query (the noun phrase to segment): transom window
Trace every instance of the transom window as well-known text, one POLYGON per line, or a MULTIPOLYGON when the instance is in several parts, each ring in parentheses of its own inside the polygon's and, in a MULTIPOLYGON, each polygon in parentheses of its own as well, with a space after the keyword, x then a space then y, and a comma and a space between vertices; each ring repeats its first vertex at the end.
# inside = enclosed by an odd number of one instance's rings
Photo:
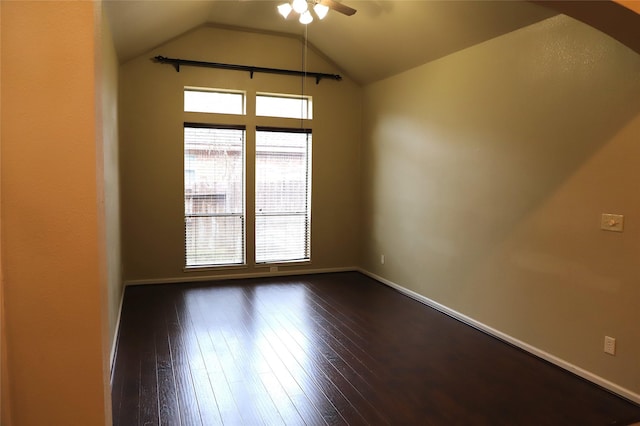
POLYGON ((305 96, 283 95, 276 94, 258 93, 256 97, 256 115, 260 116, 290 118, 301 119, 312 119, 312 104, 311 97, 305 96))
POLYGON ((245 113, 245 96, 244 92, 234 91, 227 91, 216 89, 185 88, 184 93, 184 112, 215 113, 241 115, 245 113))

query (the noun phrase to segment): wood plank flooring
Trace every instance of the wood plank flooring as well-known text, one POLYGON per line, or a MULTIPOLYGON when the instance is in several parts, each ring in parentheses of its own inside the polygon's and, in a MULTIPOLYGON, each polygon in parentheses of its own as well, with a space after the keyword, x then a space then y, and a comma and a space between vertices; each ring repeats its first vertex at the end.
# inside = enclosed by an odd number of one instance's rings
POLYGON ((456 321, 358 273, 333 274, 206 283, 127 287, 125 295, 112 389, 114 425, 551 425, 627 425, 640 420, 640 407, 560 369, 456 321))

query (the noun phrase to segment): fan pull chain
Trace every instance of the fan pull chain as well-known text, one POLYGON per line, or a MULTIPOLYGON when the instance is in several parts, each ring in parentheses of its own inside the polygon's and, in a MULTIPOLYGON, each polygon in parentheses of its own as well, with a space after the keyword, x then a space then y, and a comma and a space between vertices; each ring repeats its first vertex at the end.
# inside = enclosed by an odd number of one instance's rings
POLYGON ((305 104, 304 100, 305 92, 305 82, 307 74, 307 65, 308 43, 308 25, 304 25, 304 42, 302 46, 302 67, 304 75, 301 80, 301 99, 300 106, 301 110, 300 123, 300 129, 304 128, 304 112, 305 104))

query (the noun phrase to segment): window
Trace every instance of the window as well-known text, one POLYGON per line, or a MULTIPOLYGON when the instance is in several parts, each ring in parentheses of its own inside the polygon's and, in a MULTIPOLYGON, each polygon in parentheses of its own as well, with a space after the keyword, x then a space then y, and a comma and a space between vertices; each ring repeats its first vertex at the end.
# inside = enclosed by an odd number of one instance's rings
POLYGON ((195 267, 240 264, 245 264, 245 229, 244 176, 245 129, 241 127, 227 127, 185 123, 184 130, 184 190, 186 267, 195 267))
POLYGON ((287 95, 262 94, 258 93, 256 97, 256 116, 262 116, 287 118, 306 119, 312 119, 312 102, 311 97, 306 97, 287 95))
MULTIPOLYGON (((256 94, 256 115, 248 117, 245 110, 246 92, 202 88, 184 87, 184 111, 209 114, 198 118, 209 124, 184 122, 184 207, 185 229, 185 266, 192 269, 246 264, 246 241, 247 229, 246 204, 255 205, 255 226, 248 230, 255 238, 255 257, 248 260, 257 264, 311 261, 311 129, 297 129, 301 119, 310 120, 312 113, 312 98, 308 96, 261 93, 256 94), (292 128, 255 127, 255 157, 246 159, 246 124, 251 124, 270 121, 261 117, 278 117, 280 122, 292 128), (246 201, 246 161, 255 174, 255 199, 246 201), (238 125, 210 124, 231 122, 244 124, 238 125), (236 114, 244 117, 230 117, 219 114, 236 114)), ((248 142, 253 144, 251 133, 248 142)))
POLYGON ((255 236, 256 240, 256 263, 265 263, 310 260, 311 192, 311 130, 298 130, 257 128, 256 137, 256 174, 255 178, 256 200, 255 236))
POLYGON ((245 99, 244 92, 237 92, 209 89, 186 88, 184 91, 184 112, 217 113, 232 114, 241 115, 245 113, 245 99))

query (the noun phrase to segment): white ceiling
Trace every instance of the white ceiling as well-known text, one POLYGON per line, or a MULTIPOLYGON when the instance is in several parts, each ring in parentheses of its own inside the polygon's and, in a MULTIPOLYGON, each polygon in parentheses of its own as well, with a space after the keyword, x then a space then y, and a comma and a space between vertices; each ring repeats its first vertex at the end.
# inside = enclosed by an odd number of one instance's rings
MULTIPOLYGON (((308 40, 336 64, 342 71, 361 84, 367 84, 547 18, 557 13, 541 5, 519 0, 504 1, 390 0, 342 0, 346 4, 358 10, 351 18, 332 11, 323 21, 315 21, 307 27, 308 40)), ((204 24, 216 24, 272 32, 304 35, 304 26, 292 19, 285 20, 276 12, 276 6, 286 0, 197 0, 106 0, 105 6, 120 61, 125 62, 191 29, 204 24)))

